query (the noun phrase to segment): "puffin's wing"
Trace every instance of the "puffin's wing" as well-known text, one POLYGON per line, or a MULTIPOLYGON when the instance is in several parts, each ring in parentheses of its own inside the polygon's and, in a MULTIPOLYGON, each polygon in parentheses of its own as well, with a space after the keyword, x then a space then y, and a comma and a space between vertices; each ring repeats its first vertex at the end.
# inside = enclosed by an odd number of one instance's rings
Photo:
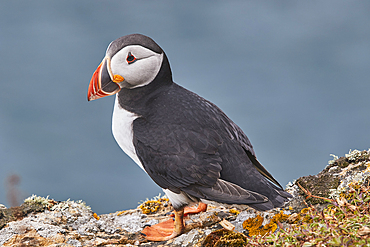
POLYGON ((206 186, 211 186, 215 184, 220 175, 221 168, 220 163, 222 161, 218 154, 218 135, 211 136, 206 130, 202 133, 186 130, 178 125, 155 126, 153 123, 148 125, 144 119, 139 118, 135 120, 133 128, 134 132, 134 145, 138 156, 145 170, 157 184, 164 188, 178 192, 178 188, 183 188, 195 183, 206 186))
POLYGON ((218 152, 218 148, 222 144, 222 140, 217 132, 211 129, 205 128, 197 131, 189 130, 178 124, 162 126, 155 126, 146 122, 145 118, 139 118, 134 121, 133 129, 134 133, 134 145, 138 156, 145 170, 152 179, 162 188, 171 190, 176 193, 183 191, 194 197, 226 203, 262 203, 268 201, 266 197, 258 193, 249 191, 235 184, 220 179, 221 164, 222 160, 218 152))
POLYGON ((246 150, 246 152, 249 158, 252 162, 252 163, 261 174, 269 180, 278 186, 282 189, 284 189, 283 188, 277 180, 267 171, 257 159, 256 156, 252 155, 249 151, 246 150))
POLYGON ((231 122, 230 125, 229 130, 230 128, 229 132, 232 130, 233 134, 246 152, 248 156, 252 163, 259 172, 266 178, 278 186, 282 189, 284 188, 279 184, 279 183, 266 169, 257 159, 251 143, 247 137, 244 133, 235 123, 231 122))
POLYGON ((269 203, 262 206, 270 209, 274 206, 267 201, 269 201, 267 197, 255 192, 250 191, 243 188, 237 185, 221 179, 218 179, 215 185, 211 187, 199 186, 191 186, 183 190, 191 195, 199 197, 203 199, 224 203, 231 204, 244 204, 269 203))

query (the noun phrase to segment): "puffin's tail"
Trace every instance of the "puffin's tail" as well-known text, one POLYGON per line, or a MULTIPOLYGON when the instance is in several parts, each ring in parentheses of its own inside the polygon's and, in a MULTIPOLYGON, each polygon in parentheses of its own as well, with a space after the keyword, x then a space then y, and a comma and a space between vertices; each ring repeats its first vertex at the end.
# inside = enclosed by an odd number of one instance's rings
POLYGON ((264 203, 251 204, 247 205, 259 211, 266 211, 275 208, 283 207, 285 203, 289 201, 289 198, 292 198, 292 195, 285 191, 272 184, 269 184, 273 187, 272 190, 274 192, 273 195, 271 195, 267 196, 269 200, 269 201, 265 203, 264 203))

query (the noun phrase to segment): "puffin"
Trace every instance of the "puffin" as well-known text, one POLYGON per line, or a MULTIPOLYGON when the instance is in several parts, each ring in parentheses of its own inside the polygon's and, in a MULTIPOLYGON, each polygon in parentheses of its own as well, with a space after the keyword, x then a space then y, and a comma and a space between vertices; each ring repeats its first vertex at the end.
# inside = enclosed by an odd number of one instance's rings
POLYGON ((184 214, 206 211, 208 203, 246 205, 260 211, 264 211, 283 206, 291 197, 257 159, 251 143, 242 130, 216 105, 179 85, 173 81, 169 61, 163 49, 151 38, 141 34, 131 34, 118 38, 110 43, 102 61, 93 74, 88 87, 88 101, 116 94, 112 119, 112 133, 120 148, 162 188, 174 208, 174 218, 143 229, 142 233, 148 241, 165 241, 181 235, 186 229, 184 222, 184 214))

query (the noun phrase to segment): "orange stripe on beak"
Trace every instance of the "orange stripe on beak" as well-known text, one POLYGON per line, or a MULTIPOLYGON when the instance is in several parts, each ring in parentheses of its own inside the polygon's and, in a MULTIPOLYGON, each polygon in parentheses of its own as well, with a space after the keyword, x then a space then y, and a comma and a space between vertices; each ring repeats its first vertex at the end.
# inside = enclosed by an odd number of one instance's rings
POLYGON ((93 100, 100 98, 101 97, 97 97, 97 95, 101 89, 101 85, 99 81, 99 74, 101 70, 102 62, 97 68, 93 74, 91 79, 90 82, 88 89, 88 101, 93 100))
POLYGON ((108 68, 107 63, 109 62, 107 58, 106 57, 103 61, 97 68, 93 74, 88 88, 88 101, 90 101, 114 94, 120 91, 120 87, 115 83, 111 80, 108 72, 108 68), (104 81, 101 80, 103 79, 104 81))

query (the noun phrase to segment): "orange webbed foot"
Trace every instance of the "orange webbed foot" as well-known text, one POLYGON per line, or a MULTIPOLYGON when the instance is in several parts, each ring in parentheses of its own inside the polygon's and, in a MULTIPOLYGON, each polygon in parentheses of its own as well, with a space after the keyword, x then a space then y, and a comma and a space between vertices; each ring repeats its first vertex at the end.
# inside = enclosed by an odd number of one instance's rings
POLYGON ((183 219, 184 215, 200 213, 201 212, 205 212, 207 208, 207 204, 199 202, 198 207, 186 207, 182 210, 174 211, 171 216, 173 216, 176 218, 174 220, 172 219, 162 222, 152 226, 148 226, 143 229, 142 234, 147 240, 152 241, 165 241, 176 237, 182 234, 185 228, 184 220, 183 219))
POLYGON ((185 227, 183 219, 184 214, 184 210, 182 209, 183 210, 175 211, 175 220, 171 219, 157 224, 152 226, 145 227, 141 233, 142 233, 147 240, 152 241, 165 241, 174 238, 182 233, 185 227))
POLYGON ((166 221, 165 221, 152 226, 148 226, 143 229, 141 233, 147 240, 152 241, 163 241, 168 240, 176 236, 171 237, 174 233, 174 229, 175 229, 174 225, 174 221, 175 220, 171 219, 166 221))

